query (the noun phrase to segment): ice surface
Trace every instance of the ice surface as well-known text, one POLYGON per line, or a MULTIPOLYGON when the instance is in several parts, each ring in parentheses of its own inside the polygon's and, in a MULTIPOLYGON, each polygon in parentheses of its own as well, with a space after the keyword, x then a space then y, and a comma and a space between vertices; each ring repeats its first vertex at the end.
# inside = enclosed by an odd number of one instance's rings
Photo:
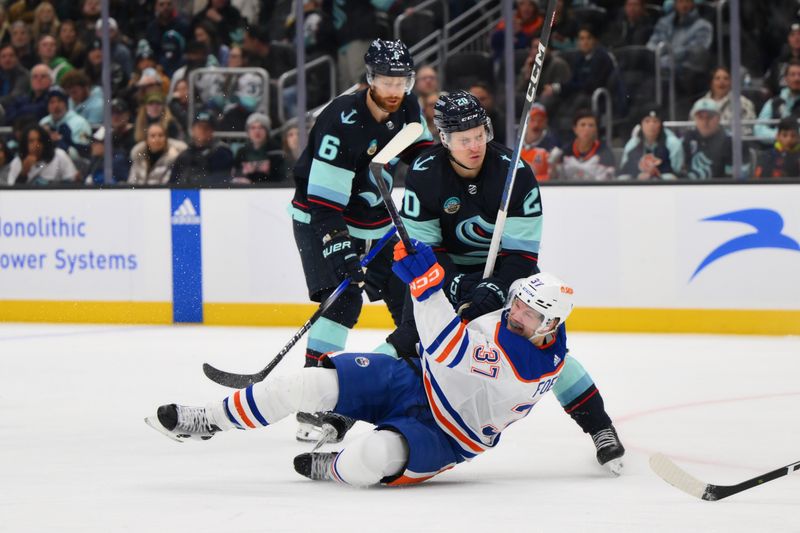
MULTIPOLYGON (((799 532, 800 528, 800 475, 785 477, 718 503, 696 500, 667 485, 649 470, 646 460, 654 450, 668 454, 700 480, 727 485, 799 460, 800 338, 726 336, 571 334, 571 350, 595 378, 628 451, 624 476, 612 479, 596 464, 592 443, 549 396, 527 418, 509 429, 498 448, 416 487, 359 489, 305 480, 293 472, 292 457, 311 448, 294 440, 295 423, 288 420, 267 429, 218 435, 209 442, 174 443, 146 426, 142 419, 163 403, 203 404, 227 392, 204 378, 200 366, 205 360, 225 369, 253 372, 262 367, 295 332, 291 329, 188 327, 140 327, 22 325, 0 324, 0 532, 118 532, 382 531, 669 532, 799 532)), ((350 348, 367 350, 379 344, 386 332, 361 330, 351 335, 350 348)), ((276 369, 283 373, 301 367, 302 353, 298 346, 276 369)), ((361 422, 347 438, 369 429, 361 422)))

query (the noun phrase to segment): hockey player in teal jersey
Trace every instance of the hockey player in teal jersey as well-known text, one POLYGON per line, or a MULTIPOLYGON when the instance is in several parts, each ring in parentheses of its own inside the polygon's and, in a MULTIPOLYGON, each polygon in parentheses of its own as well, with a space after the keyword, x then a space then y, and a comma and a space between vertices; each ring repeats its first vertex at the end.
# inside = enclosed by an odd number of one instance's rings
MULTIPOLYGON (((309 331, 306 354, 306 366, 316 366, 322 354, 343 349, 350 329, 357 323, 362 305, 362 286, 371 300, 384 299, 396 323, 400 322, 406 289, 391 273, 391 247, 387 247, 371 263, 365 273, 361 268, 358 255, 387 232, 391 223, 376 183, 368 168, 370 161, 406 123, 419 122, 425 125, 417 99, 411 92, 415 77, 413 59, 403 42, 375 39, 365 55, 368 89, 334 99, 320 115, 310 133, 308 143, 293 170, 296 188, 290 208, 295 239, 301 259, 310 299, 315 302, 323 302, 346 277, 352 282, 309 331)), ((422 149, 433 144, 431 135, 427 128, 414 145, 400 156, 409 162, 422 149)), ((314 441, 319 435, 302 423, 297 438, 314 441)), ((383 177, 392 188, 391 169, 385 169, 383 177)))
MULTIPOLYGON (((543 219, 539 187, 530 166, 520 159, 496 265, 491 276, 483 280, 483 272, 513 152, 494 140, 491 121, 475 97, 464 91, 457 91, 440 97, 435 106, 434 122, 439 131, 441 145, 426 150, 414 160, 409 170, 401 215, 410 236, 431 246, 444 270, 444 293, 463 319, 470 320, 501 308, 506 300, 512 282, 539 272, 538 261, 543 219)), ((590 376, 577 361, 570 360, 554 391, 564 409, 593 440, 598 450, 598 461, 603 464, 622 456, 624 450, 604 406, 603 399, 590 376)), ((377 350, 405 357, 417 357, 418 328, 407 301, 403 322, 387 339, 388 343, 377 350)))

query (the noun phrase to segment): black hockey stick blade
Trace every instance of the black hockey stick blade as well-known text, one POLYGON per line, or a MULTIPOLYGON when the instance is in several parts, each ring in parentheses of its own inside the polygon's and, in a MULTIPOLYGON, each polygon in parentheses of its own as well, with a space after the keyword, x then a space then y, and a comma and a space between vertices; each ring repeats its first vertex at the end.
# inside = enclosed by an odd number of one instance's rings
POLYGON ((755 487, 800 470, 800 461, 796 462, 734 485, 716 485, 703 482, 692 476, 678 466, 670 459, 663 454, 657 453, 650 457, 650 468, 660 477, 673 486, 686 493, 706 501, 716 501, 755 487))

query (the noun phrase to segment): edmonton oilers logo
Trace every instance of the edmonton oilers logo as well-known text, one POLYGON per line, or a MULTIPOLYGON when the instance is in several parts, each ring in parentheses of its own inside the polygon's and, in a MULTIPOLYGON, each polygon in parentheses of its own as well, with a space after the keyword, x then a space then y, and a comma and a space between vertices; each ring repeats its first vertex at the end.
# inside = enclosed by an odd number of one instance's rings
POLYGON ((355 362, 358 366, 363 367, 365 367, 369 366, 370 362, 368 358, 360 356, 355 358, 355 362))
POLYGON ((457 197, 451 197, 444 201, 443 208, 446 214, 455 214, 460 208, 460 199, 457 197))

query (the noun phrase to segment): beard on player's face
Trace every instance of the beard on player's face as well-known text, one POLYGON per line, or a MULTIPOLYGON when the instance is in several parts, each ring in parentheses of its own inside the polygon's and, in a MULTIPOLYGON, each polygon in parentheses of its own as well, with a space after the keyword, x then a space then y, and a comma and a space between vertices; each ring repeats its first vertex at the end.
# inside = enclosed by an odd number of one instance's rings
POLYGON ((381 95, 377 89, 371 86, 369 92, 371 98, 382 110, 389 113, 393 113, 397 111, 401 105, 403 100, 403 96, 387 95, 381 95))

